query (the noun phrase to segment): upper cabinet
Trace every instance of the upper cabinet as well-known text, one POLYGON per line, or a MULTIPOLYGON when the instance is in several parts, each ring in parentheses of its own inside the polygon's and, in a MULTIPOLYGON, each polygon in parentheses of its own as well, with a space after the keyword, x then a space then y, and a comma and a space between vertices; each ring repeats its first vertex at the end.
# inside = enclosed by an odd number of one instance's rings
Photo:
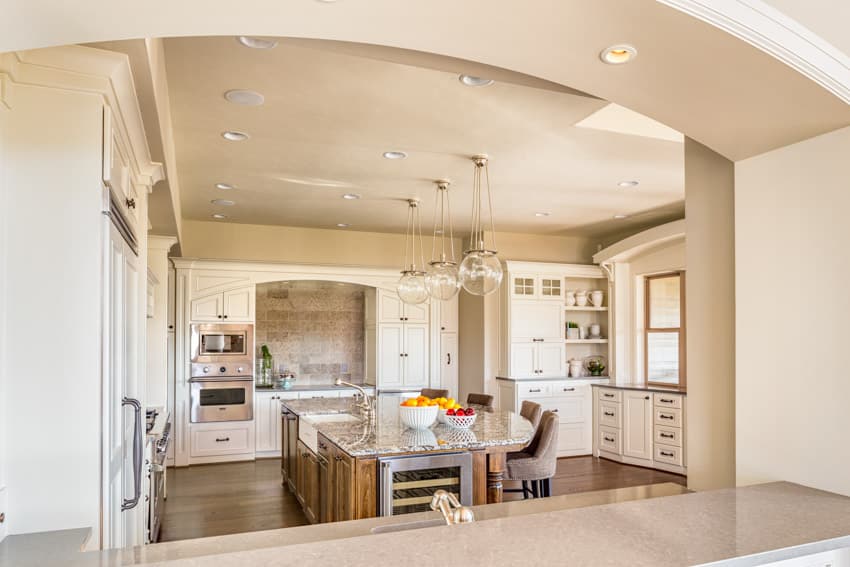
POLYGON ((510 276, 510 297, 513 299, 540 299, 547 300, 562 301, 564 297, 564 281, 561 275, 554 274, 512 273, 510 276))
POLYGON ((140 193, 133 179, 131 167, 131 159, 127 144, 123 139, 120 132, 113 122, 112 112, 109 107, 105 107, 103 119, 103 154, 102 158, 103 168, 102 177, 104 182, 110 189, 115 201, 135 232, 139 230, 140 193))
MULTIPOLYGON (((398 387, 421 387, 428 384, 430 361, 429 318, 430 306, 426 303, 419 305, 410 305, 403 303, 395 292, 378 289, 375 295, 377 307, 377 336, 375 372, 376 383, 379 388, 398 387)), ((367 300, 367 305, 371 304, 371 300, 367 300)))
POLYGON ((253 322, 255 315, 255 287, 251 286, 227 291, 198 298, 191 301, 191 320, 197 322, 217 322, 221 321, 234 322, 253 322))
POLYGON ((380 290, 378 293, 378 320, 382 323, 396 323, 400 322, 417 323, 428 323, 429 305, 425 303, 418 305, 410 305, 403 303, 396 293, 380 290))
POLYGON ((440 330, 442 332, 458 332, 458 318, 459 294, 456 294, 452 299, 438 302, 440 330))
POLYGON ((547 302, 536 300, 511 301, 510 334, 511 341, 552 342, 564 342, 564 312, 561 305, 553 302, 547 302))

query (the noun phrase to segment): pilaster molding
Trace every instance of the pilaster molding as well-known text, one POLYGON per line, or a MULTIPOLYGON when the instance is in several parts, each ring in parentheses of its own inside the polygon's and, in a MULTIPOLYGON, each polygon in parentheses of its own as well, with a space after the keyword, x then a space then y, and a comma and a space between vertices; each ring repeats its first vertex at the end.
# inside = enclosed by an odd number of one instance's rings
POLYGON ((846 103, 850 104, 850 57, 797 22, 761 0, 656 0, 662 3, 715 26, 769 54, 814 81, 846 103))
POLYGON ((171 236, 148 235, 148 248, 149 252, 152 250, 159 250, 167 252, 178 242, 178 238, 171 236))
POLYGON ((0 102, 10 108, 7 95, 10 83, 102 95, 105 104, 113 111, 114 125, 131 149, 131 166, 134 182, 150 187, 165 177, 163 164, 152 162, 128 57, 124 54, 75 45, 0 54, 0 102))

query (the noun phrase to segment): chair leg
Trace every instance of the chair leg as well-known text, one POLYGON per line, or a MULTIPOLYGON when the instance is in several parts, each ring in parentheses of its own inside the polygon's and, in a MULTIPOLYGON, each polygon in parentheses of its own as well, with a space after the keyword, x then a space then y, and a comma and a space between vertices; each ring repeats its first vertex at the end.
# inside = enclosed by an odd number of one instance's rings
POLYGON ((531 482, 531 487, 532 497, 534 498, 538 498, 539 496, 539 482, 540 481, 534 480, 532 481, 531 482))
POLYGON ((551 477, 545 479, 541 481, 543 485, 543 492, 545 497, 549 497, 553 494, 551 492, 552 482, 552 478, 551 477))
POLYGON ((524 480, 522 482, 522 487, 523 499, 528 499, 529 488, 528 485, 528 481, 524 480))

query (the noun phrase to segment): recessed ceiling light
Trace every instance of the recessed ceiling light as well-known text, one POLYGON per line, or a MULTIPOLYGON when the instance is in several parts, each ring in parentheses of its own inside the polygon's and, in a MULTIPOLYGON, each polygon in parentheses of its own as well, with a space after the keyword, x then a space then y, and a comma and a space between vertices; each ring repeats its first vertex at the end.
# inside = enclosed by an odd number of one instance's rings
POLYGON ((235 205, 235 201, 223 199, 215 199, 211 201, 211 204, 223 206, 231 206, 235 205))
POLYGON ((232 190, 236 188, 236 186, 231 184, 225 183, 216 183, 215 186, 217 189, 224 190, 232 190))
POLYGON ((403 159, 407 157, 406 153, 402 151, 388 151, 383 153, 383 157, 387 159, 403 159))
POLYGON ((467 86, 473 87, 488 86, 494 83, 494 80, 465 74, 461 74, 459 77, 459 81, 463 84, 467 86))
POLYGON ((637 49, 631 45, 623 44, 618 44, 604 49, 600 54, 600 59, 607 64, 617 65, 627 63, 633 60, 637 55, 637 49))
POLYGON ((279 44, 277 40, 269 38, 246 36, 240 36, 236 39, 244 46, 256 49, 270 49, 275 47, 279 44))
POLYGON ((440 229, 436 229, 434 232, 435 234, 440 235, 444 234, 444 231, 440 229))
POLYGON ((230 102, 236 104, 252 106, 262 105, 264 102, 264 96, 258 92, 242 89, 232 89, 234 90, 229 90, 224 94, 224 98, 230 102))
POLYGON ((361 197, 361 195, 353 193, 347 193, 342 196, 343 199, 350 200, 359 200, 361 197))
POLYGON ((537 217, 546 217, 550 216, 551 213, 549 212, 536 212, 535 215, 537 217))
POLYGON ((340 228, 348 228, 350 225, 346 223, 337 223, 336 226, 340 228))
POLYGON ((222 133, 222 137, 230 141, 242 141, 246 140, 250 137, 247 133, 236 131, 226 131, 222 133))
POLYGON ((213 216, 211 217, 217 220, 223 220, 228 218, 228 216, 223 214, 217 213, 210 216, 213 216))
POLYGON ((622 181, 618 183, 618 186, 624 188, 635 187, 639 185, 639 181, 633 180, 628 180, 626 181, 622 181))
POLYGON ((612 217, 617 220, 622 220, 627 218, 627 215, 623 214, 617 214, 612 217))

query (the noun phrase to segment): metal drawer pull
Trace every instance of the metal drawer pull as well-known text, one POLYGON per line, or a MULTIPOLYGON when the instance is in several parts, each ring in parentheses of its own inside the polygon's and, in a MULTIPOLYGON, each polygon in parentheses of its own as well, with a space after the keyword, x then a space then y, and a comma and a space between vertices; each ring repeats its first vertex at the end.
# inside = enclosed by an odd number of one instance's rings
POLYGON ((614 412, 610 412, 606 411, 605 410, 604 415, 612 417, 616 415, 615 414, 614 412))
POLYGON ((226 442, 230 441, 230 439, 229 437, 226 437, 222 438, 216 438, 215 441, 218 442, 226 442))
POLYGON ((615 397, 614 394, 604 393, 603 395, 608 398, 612 398, 615 397))
POLYGON ((676 456, 672 453, 664 451, 660 451, 660 455, 667 457, 672 457, 676 456))
POLYGON ((675 400, 671 399, 661 398, 658 400, 663 403, 674 403, 675 400))
POLYGON ((662 414, 660 414, 659 418, 664 419, 673 420, 674 418, 674 416, 662 414))
POLYGON ((608 442, 615 442, 615 439, 607 436, 604 436, 604 440, 608 442))
POLYGON ((533 342, 544 342, 544 339, 540 338, 535 338, 534 337, 533 342))
POLYGON ((661 436, 659 437, 672 439, 676 436, 672 434, 663 433, 663 432, 658 435, 661 436))
POLYGON ((528 389, 529 393, 539 393, 543 390, 539 389, 528 389))
POLYGON ((563 391, 566 392, 570 392, 575 391, 575 388, 564 388, 563 391))

